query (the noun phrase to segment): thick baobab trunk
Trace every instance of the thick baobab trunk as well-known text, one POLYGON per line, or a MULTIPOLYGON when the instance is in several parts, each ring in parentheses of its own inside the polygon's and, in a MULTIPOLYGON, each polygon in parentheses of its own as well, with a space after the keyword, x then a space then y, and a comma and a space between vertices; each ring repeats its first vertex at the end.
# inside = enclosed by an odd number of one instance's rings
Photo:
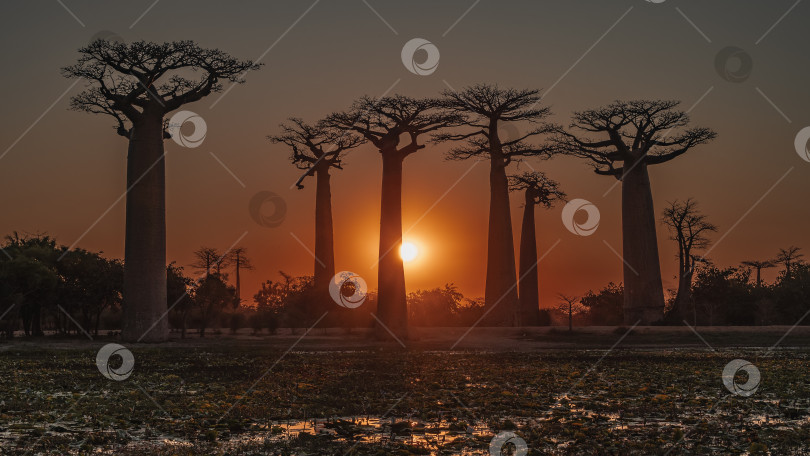
POLYGON ((692 278, 693 274, 691 270, 686 270, 679 275, 679 284, 674 303, 673 305, 674 313, 677 317, 677 324, 694 318, 692 306, 692 290, 691 292, 692 278))
POLYGON ((335 273, 333 227, 329 163, 321 162, 326 165, 316 171, 316 193, 315 216, 315 246, 314 283, 317 293, 318 299, 322 301, 324 306, 330 300, 328 290, 329 284, 335 273))
POLYGON ((520 269, 519 288, 520 318, 519 325, 524 326, 537 326, 540 320, 538 286, 537 251, 535 228, 535 221, 534 198, 527 190, 525 201, 520 244, 520 269))
POLYGON ((497 325, 514 326, 516 322, 518 299, 513 237, 509 202, 508 181, 506 176, 504 159, 499 155, 493 154, 491 159, 490 180, 490 203, 488 236, 487 269, 485 292, 485 304, 488 309, 497 306, 487 317, 489 325, 497 325))
POLYGON ((664 299, 659 260, 655 222, 655 215, 647 166, 644 162, 634 166, 625 162, 625 172, 622 178, 622 220, 624 271, 624 323, 631 325, 637 322, 642 325, 647 325, 661 321, 663 317, 664 299))
MULTIPOLYGON (((407 308, 403 261, 399 254, 402 238, 402 216, 401 205, 403 156, 398 151, 385 151, 381 153, 383 161, 383 171, 381 197, 381 210, 378 276, 378 317, 398 338, 408 338, 407 308)), ((390 338, 389 332, 378 324, 376 328, 376 337, 383 339, 390 338)))
POLYGON ((164 315, 167 309, 166 259, 165 190, 165 163, 163 155, 163 136, 162 113, 144 113, 144 118, 133 125, 127 160, 126 226, 123 301, 123 327, 122 336, 125 341, 161 342, 168 340, 168 323, 164 315))

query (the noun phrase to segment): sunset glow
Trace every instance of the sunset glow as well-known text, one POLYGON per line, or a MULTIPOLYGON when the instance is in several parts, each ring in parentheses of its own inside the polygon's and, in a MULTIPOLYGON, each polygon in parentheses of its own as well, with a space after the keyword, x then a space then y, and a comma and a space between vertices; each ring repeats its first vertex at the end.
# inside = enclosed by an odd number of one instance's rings
POLYGON ((400 248, 400 255, 404 262, 408 262, 413 261, 419 255, 419 251, 416 245, 412 243, 408 242, 403 242, 400 248))

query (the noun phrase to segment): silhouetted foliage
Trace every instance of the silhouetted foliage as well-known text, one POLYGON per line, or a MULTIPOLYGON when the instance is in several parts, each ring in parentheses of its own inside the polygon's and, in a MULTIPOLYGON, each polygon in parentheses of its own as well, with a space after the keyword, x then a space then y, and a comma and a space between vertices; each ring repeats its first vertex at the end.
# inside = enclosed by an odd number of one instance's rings
POLYGON ((538 136, 552 131, 552 126, 545 122, 551 111, 546 107, 537 107, 541 100, 538 90, 502 89, 495 85, 478 84, 459 91, 444 91, 442 105, 446 111, 463 117, 462 123, 469 131, 441 133, 434 136, 437 141, 463 141, 462 145, 454 148, 448 153, 447 159, 458 160, 474 158, 484 158, 490 160, 490 197, 485 300, 488 306, 499 305, 498 311, 489 314, 487 323, 493 325, 515 325, 519 323, 520 315, 516 282, 515 257, 509 201, 506 169, 511 162, 528 157, 548 158, 555 149, 545 144, 537 145, 530 142, 538 136), (519 125, 528 125, 528 130, 522 133, 517 130, 519 125), (508 127, 513 129, 513 134, 509 134, 508 127))
POLYGON ((652 324, 663 319, 664 300, 655 227, 655 215, 647 166, 665 163, 716 137, 712 130, 700 127, 688 128, 689 118, 686 112, 677 110, 679 102, 668 100, 637 100, 633 101, 616 101, 604 107, 574 113, 569 130, 557 126, 555 141, 560 152, 587 160, 597 174, 615 177, 622 181, 622 220, 624 276, 624 316, 626 324, 652 324))

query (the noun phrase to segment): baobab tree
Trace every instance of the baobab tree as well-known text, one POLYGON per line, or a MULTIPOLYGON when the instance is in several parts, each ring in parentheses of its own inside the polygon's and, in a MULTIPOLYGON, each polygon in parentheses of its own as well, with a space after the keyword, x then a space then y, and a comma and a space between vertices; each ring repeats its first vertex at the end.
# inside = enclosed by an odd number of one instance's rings
POLYGON ((163 140, 170 137, 165 116, 181 107, 221 90, 223 81, 240 83, 244 73, 259 66, 249 61, 241 61, 217 49, 203 49, 190 40, 159 44, 142 41, 131 43, 97 40, 79 50, 80 56, 76 64, 63 68, 65 77, 89 80, 89 87, 71 100, 71 107, 76 110, 109 115, 116 119, 116 133, 128 139, 124 281, 122 338, 126 341, 160 342, 168 339, 168 324, 164 317, 167 308, 166 277, 165 172, 163 140))
POLYGON ((325 125, 356 133, 363 137, 377 148, 382 159, 382 175, 379 254, 378 267, 378 317, 385 329, 377 325, 377 337, 387 338, 386 327, 398 337, 408 337, 407 310, 403 260, 398 254, 402 241, 402 171, 405 158, 426 147, 418 142, 420 137, 446 127, 457 126, 461 119, 458 115, 437 109, 440 103, 433 99, 416 99, 405 96, 397 95, 377 99, 366 97, 357 100, 347 112, 332 113, 326 120, 325 125), (401 146, 404 137, 407 143, 401 146))
POLYGON ((756 270, 756 287, 761 288, 762 281, 761 280, 761 270, 763 269, 772 268, 776 266, 775 262, 772 260, 767 260, 763 261, 757 260, 747 260, 742 262, 742 265, 752 268, 756 270))
POLYGON ((551 127, 543 121, 551 114, 548 107, 536 107, 540 100, 539 90, 502 89, 493 85, 479 84, 464 89, 459 92, 445 90, 443 104, 446 111, 464 116, 464 125, 473 131, 437 135, 436 139, 442 141, 464 141, 462 145, 451 150, 447 158, 453 160, 488 159, 490 166, 489 182, 490 195, 485 294, 485 305, 490 309, 497 304, 501 309, 497 314, 493 313, 489 320, 489 324, 504 325, 516 325, 518 299, 514 246, 506 169, 514 161, 527 157, 549 157, 552 147, 530 145, 531 140, 550 131, 551 127), (519 133, 507 138, 502 134, 506 126, 513 126, 522 122, 531 126, 525 133, 519 133))
POLYGON ((314 284, 318 298, 325 302, 329 300, 329 284, 335 274, 334 246, 330 173, 332 169, 342 169, 342 159, 347 151, 356 147, 363 143, 364 139, 355 133, 325 126, 322 122, 311 126, 298 118, 290 118, 286 124, 281 124, 281 134, 267 137, 273 142, 286 145, 291 150, 290 161, 298 168, 306 171, 295 184, 300 189, 304 189, 303 180, 309 176, 315 176, 316 185, 314 284))
POLYGON ((624 270, 624 316, 626 324, 651 324, 663 319, 664 300, 655 227, 655 213, 648 171, 649 166, 665 163, 715 138, 717 134, 708 128, 697 127, 687 128, 690 119, 685 112, 677 110, 678 101, 641 100, 637 101, 616 101, 604 107, 575 113, 569 131, 558 127, 556 141, 561 150, 570 155, 588 160, 597 175, 612 176, 621 181, 622 193, 622 227, 624 270))
POLYGON ((562 294, 558 294, 558 298, 562 301, 558 306, 558 310, 568 316, 568 322, 569 332, 573 332, 573 315, 582 313, 586 309, 582 305, 579 297, 566 295, 562 294))
POLYGON ((674 303, 670 313, 678 322, 685 320, 689 312, 689 308, 692 303, 692 280, 695 268, 695 262, 702 259, 692 255, 695 251, 705 249, 709 244, 708 233, 717 231, 717 227, 708 221, 706 215, 699 212, 696 201, 690 198, 683 201, 674 201, 663 211, 662 221, 669 229, 671 235, 670 239, 676 241, 678 245, 679 275, 678 288, 674 303))
POLYGON ((780 249, 775 260, 785 266, 785 278, 789 280, 791 277, 791 267, 794 265, 803 263, 804 254, 798 252, 801 250, 799 247, 791 246, 785 249, 780 249))
POLYGON ((215 248, 202 246, 193 253, 195 260, 190 266, 201 273, 205 274, 204 278, 208 278, 211 274, 213 268, 215 273, 219 273, 221 263, 224 261, 224 256, 215 248))
POLYGON ((240 270, 253 270, 254 268, 247 254, 246 248, 242 247, 235 247, 228 254, 228 263, 233 266, 235 274, 235 299, 233 305, 234 310, 241 305, 241 291, 240 270))
POLYGON ((524 209, 520 242, 519 269, 519 311, 517 317, 519 326, 535 326, 540 324, 538 281, 538 258, 535 219, 535 205, 550 209, 557 201, 565 200, 566 196, 559 188, 559 184, 540 172, 527 172, 520 175, 509 176, 510 191, 523 191, 524 201, 524 209))

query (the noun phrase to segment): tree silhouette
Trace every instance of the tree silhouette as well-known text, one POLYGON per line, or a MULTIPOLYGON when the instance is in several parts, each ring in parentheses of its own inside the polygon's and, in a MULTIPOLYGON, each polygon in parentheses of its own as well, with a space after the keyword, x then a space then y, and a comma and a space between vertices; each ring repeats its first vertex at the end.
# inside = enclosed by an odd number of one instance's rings
POLYGON ((211 274, 213 268, 215 273, 219 273, 221 267, 217 267, 224 261, 224 256, 216 248, 208 247, 201 247, 193 253, 195 260, 190 266, 200 273, 205 272, 205 278, 208 278, 211 274))
POLYGON ((233 309, 238 308, 241 304, 241 289, 240 270, 253 270, 254 268, 250 260, 246 255, 246 248, 242 247, 235 247, 228 253, 228 261, 230 265, 233 265, 235 274, 235 299, 233 305, 233 309))
POLYGON ((558 294, 558 298, 563 301, 558 305, 558 310, 564 313, 567 313, 568 319, 569 332, 573 331, 573 316, 576 314, 582 313, 585 309, 580 302, 580 298, 575 296, 570 296, 562 294, 558 294))
MULTIPOLYGON (((326 125, 357 133, 374 145, 380 153, 383 167, 382 176, 378 278, 378 319, 398 337, 408 337, 407 308, 403 261, 398 254, 402 241, 402 174, 404 158, 426 147, 418 142, 419 137, 446 127, 458 125, 461 119, 458 115, 438 110, 439 101, 431 99, 418 99, 398 95, 376 99, 364 97, 356 101, 348 112, 332 113, 326 120, 326 125), (407 144, 400 146, 401 136, 406 137, 407 144)), ((387 331, 379 325, 375 329, 378 338, 389 338, 387 331)))
POLYGON ((316 176, 314 281, 317 297, 325 303, 329 300, 328 286, 335 273, 334 246, 330 174, 333 168, 342 170, 342 160, 346 152, 364 142, 363 138, 352 132, 325 126, 322 122, 315 125, 311 125, 298 118, 290 118, 288 124, 281 124, 282 134, 268 137, 272 142, 284 144, 292 150, 290 160, 297 168, 307 170, 296 183, 298 189, 304 189, 303 182, 307 176, 316 176))
POLYGON ((524 191, 524 209, 520 245, 519 266, 519 310, 517 318, 519 326, 535 326, 540 324, 541 317, 539 308, 538 275, 537 265, 538 261, 534 206, 539 205, 550 209, 557 201, 565 200, 566 195, 560 190, 557 182, 548 178, 542 172, 527 172, 520 175, 509 176, 510 191, 524 191))
POLYGON ((693 255, 693 251, 704 249, 709 245, 708 233, 717 231, 717 226, 707 221, 706 215, 700 213, 695 200, 689 198, 684 201, 674 201, 663 211, 662 222, 669 228, 671 235, 670 239, 676 241, 678 245, 679 273, 679 283, 675 301, 670 313, 678 321, 685 320, 689 312, 689 305, 693 304, 692 293, 692 279, 695 268, 695 261, 702 261, 693 255))
POLYGON ((448 112, 465 116, 464 125, 474 130, 469 132, 437 135, 437 141, 464 141, 464 145, 452 149, 447 158, 454 160, 463 160, 473 158, 488 158, 490 163, 490 196, 485 303, 488 308, 497 305, 502 306, 502 311, 489 317, 489 323, 499 325, 515 325, 518 305, 518 291, 516 286, 515 255, 506 170, 509 164, 525 157, 548 157, 552 149, 545 146, 534 146, 529 143, 531 138, 550 132, 550 126, 542 123, 550 114, 549 108, 535 108, 540 101, 539 90, 502 89, 493 85, 479 84, 466 88, 459 92, 445 91, 443 105, 448 112), (515 133, 512 138, 503 137, 505 128, 520 122, 529 123, 533 127, 524 134, 515 133))
POLYGON ((62 69, 65 77, 86 79, 90 82, 90 87, 72 99, 71 107, 76 110, 110 115, 116 119, 118 134, 128 138, 126 217, 123 312, 123 339, 129 341, 160 342, 168 339, 168 324, 164 317, 167 306, 166 283, 165 171, 163 140, 169 137, 164 115, 222 89, 221 81, 242 82, 241 75, 260 66, 248 61, 240 61, 219 50, 201 48, 191 40, 159 44, 142 41, 126 43, 97 40, 79 50, 80 56, 76 64, 62 69))
POLYGON ((791 266, 799 264, 803 264, 804 262, 803 258, 804 254, 798 252, 801 250, 799 247, 791 246, 785 249, 780 249, 775 260, 785 266, 785 278, 789 280, 791 277, 791 266))
POLYGON ((571 132, 558 127, 557 144, 563 152, 589 161, 597 174, 615 177, 622 182, 622 221, 625 294, 624 301, 625 324, 650 324, 663 319, 664 300, 655 227, 655 215, 648 171, 649 166, 667 162, 714 138, 716 134, 711 129, 696 127, 687 129, 689 118, 685 112, 676 110, 679 101, 617 101, 604 107, 575 113, 570 128, 571 132))
POLYGON ((747 260, 742 262, 742 265, 752 268, 756 269, 756 284, 757 288, 761 288, 762 281, 761 280, 761 270, 763 269, 772 268, 776 266, 775 262, 772 260, 759 261, 757 260, 747 260))

